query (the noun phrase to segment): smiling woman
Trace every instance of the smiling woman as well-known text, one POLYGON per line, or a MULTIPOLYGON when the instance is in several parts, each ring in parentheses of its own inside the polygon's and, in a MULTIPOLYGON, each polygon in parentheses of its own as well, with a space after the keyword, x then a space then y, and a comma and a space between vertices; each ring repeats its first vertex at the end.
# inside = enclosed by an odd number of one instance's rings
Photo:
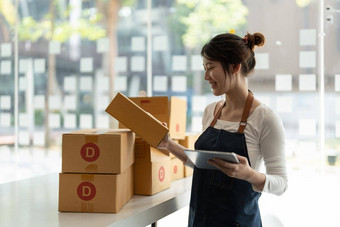
MULTIPOLYGON (((263 216, 269 213, 280 219, 285 226, 336 226, 338 209, 334 205, 332 198, 340 186, 340 159, 336 158, 328 163, 326 158, 339 157, 340 143, 340 63, 339 21, 336 15, 340 7, 338 0, 319 1, 305 0, 254 0, 250 1, 234 0, 81 0, 0 0, 0 163, 1 169, 0 182, 11 181, 51 172, 60 172, 62 133, 91 128, 105 129, 118 127, 118 122, 111 119, 104 111, 115 92, 120 92, 129 97, 133 97, 148 93, 148 96, 176 96, 187 101, 186 132, 200 133, 208 129, 220 110, 212 131, 222 132, 213 135, 221 139, 225 132, 237 133, 239 126, 243 126, 248 155, 238 167, 217 160, 211 163, 221 169, 220 174, 205 173, 216 195, 223 192, 218 189, 229 187, 229 178, 241 178, 252 186, 253 192, 262 191, 260 207, 263 216), (247 88, 251 90, 254 97, 247 122, 240 122, 248 94, 247 88), (290 189, 280 197, 274 197, 268 194, 281 195, 286 189, 283 158, 287 158, 290 189), (307 206, 311 198, 316 198, 319 211, 312 206, 307 206), (280 158, 277 151, 282 149, 283 143, 287 144, 285 152, 280 158), (210 39, 219 44, 217 48, 209 47, 210 39), (279 141, 284 124, 285 140, 279 141), (297 199, 305 201, 298 205, 291 206, 297 199), (201 56, 201 49, 205 44, 204 52, 201 56), (266 44, 259 48, 263 40, 266 44)), ((205 201, 197 201, 190 206, 197 219, 201 214, 199 206, 205 201)), ((189 214, 183 219, 175 219, 176 226, 187 226, 189 214)), ((197 145, 210 146, 210 137, 206 140, 198 140, 197 145)), ((194 177, 196 183, 202 180, 199 169, 194 177)), ((202 192, 197 191, 193 198, 202 192)), ((184 154, 181 159, 186 162, 184 154)))
POLYGON ((256 64, 254 53, 254 47, 263 45, 265 41, 264 36, 260 33, 256 33, 253 35, 248 34, 242 39, 233 34, 222 34, 215 37, 208 43, 203 46, 201 53, 203 60, 205 71, 205 78, 211 85, 214 95, 221 95, 225 91, 222 89, 228 89, 224 86, 234 87, 236 83, 245 83, 245 77, 253 71, 256 64), (236 77, 234 72, 239 70, 243 76, 236 77))
POLYGON ((203 117, 203 132, 195 144, 195 149, 236 153, 239 163, 232 163, 216 158, 207 161, 219 170, 203 169, 197 168, 186 155, 183 147, 173 142, 171 138, 166 137, 161 144, 161 147, 167 149, 189 166, 194 168, 189 217, 189 226, 200 226, 204 225, 215 226, 262 226, 258 203, 258 200, 262 192, 280 195, 284 193, 287 187, 287 174, 285 156, 285 139, 282 121, 274 111, 256 99, 248 88, 247 81, 247 75, 254 70, 255 65, 254 50, 255 45, 260 46, 264 45, 264 37, 261 33, 247 34, 243 39, 234 34, 227 33, 216 36, 203 46, 201 53, 205 70, 205 79, 209 82, 215 96, 225 95, 226 99, 208 105, 205 109, 203 117), (266 169, 265 173, 260 172, 259 165, 263 160, 266 169))

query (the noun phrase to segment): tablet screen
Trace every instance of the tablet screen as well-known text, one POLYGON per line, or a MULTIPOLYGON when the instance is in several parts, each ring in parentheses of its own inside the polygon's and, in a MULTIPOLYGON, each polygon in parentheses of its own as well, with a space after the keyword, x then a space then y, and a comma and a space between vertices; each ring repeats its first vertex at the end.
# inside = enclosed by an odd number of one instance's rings
POLYGON ((237 163, 239 163, 235 153, 231 152, 214 151, 198 150, 190 150, 186 149, 184 151, 188 158, 194 163, 197 168, 208 169, 212 169, 216 170, 217 168, 216 167, 209 164, 208 161, 209 159, 218 158, 228 162, 237 163))

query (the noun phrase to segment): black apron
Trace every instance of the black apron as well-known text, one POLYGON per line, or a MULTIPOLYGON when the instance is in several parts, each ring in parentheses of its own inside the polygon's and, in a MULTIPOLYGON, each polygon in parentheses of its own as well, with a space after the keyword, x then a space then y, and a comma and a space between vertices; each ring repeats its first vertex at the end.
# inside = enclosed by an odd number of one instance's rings
MULTIPOLYGON (((194 167, 189 216, 189 227, 199 227, 203 226, 210 227, 242 226, 258 227, 262 226, 258 202, 261 193, 256 192, 252 189, 252 185, 246 181, 230 177, 219 170, 215 170, 201 169, 194 167)), ((223 130, 214 129, 214 126, 225 104, 225 101, 220 102, 215 108, 219 108, 211 124, 202 134, 195 143, 195 149, 204 150, 212 150, 224 152, 233 152, 247 158, 250 166, 250 162, 247 149, 245 137, 243 131, 246 126, 249 113, 254 98, 251 92, 249 91, 239 128, 237 133, 233 133, 223 130)))

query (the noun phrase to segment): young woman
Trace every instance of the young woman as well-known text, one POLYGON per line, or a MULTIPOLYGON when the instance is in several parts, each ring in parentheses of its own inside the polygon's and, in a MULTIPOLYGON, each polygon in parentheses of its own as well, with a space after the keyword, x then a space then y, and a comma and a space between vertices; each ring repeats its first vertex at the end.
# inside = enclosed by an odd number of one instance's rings
POLYGON ((190 206, 189 221, 189 226, 207 226, 211 227, 228 226, 252 226, 257 227, 262 226, 258 203, 261 192, 265 192, 280 195, 284 193, 287 188, 287 177, 285 157, 285 137, 282 122, 278 116, 266 105, 255 99, 247 84, 247 76, 254 71, 255 62, 254 46, 263 46, 265 39, 261 33, 247 34, 243 39, 236 35, 227 33, 218 35, 204 45, 201 52, 205 73, 205 80, 210 83, 212 91, 215 96, 225 95, 225 100, 209 104, 205 109, 203 117, 203 132, 195 143, 195 149, 236 153, 240 164, 234 164, 218 159, 209 160, 209 164, 216 166, 220 170, 211 170, 195 168, 183 151, 185 148, 173 142, 167 135, 158 147, 169 150, 187 165, 194 168, 190 206), (266 173, 258 172, 264 161, 266 173))

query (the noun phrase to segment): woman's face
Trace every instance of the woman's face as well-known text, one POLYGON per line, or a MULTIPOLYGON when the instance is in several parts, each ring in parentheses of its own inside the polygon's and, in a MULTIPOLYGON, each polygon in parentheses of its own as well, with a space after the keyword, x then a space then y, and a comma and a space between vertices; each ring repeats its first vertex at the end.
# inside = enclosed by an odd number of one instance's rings
POLYGON ((219 61, 213 61, 203 57, 203 63, 205 71, 205 79, 210 85, 214 95, 218 96, 224 94, 229 90, 231 89, 231 79, 227 79, 227 77, 230 78, 228 74, 225 71, 222 65, 219 61))

